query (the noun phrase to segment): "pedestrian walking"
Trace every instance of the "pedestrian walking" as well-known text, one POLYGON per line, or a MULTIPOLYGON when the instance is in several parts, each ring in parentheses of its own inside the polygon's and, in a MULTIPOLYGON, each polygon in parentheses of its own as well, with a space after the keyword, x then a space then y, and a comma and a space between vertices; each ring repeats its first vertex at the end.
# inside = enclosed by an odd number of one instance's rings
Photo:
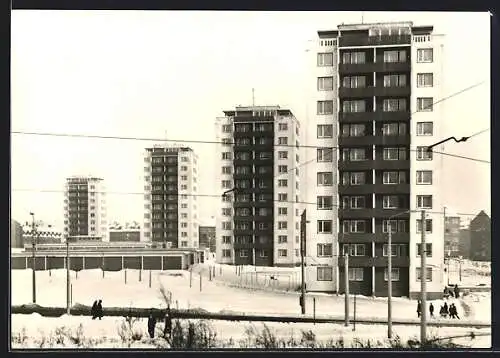
POLYGON ((165 316, 164 336, 166 339, 167 337, 169 338, 171 337, 172 327, 171 314, 170 310, 170 306, 168 304, 165 316))
POLYGON ((450 306, 450 316, 451 318, 455 318, 460 319, 458 315, 457 309, 454 303, 453 302, 450 306))
POLYGON ((429 307, 430 317, 433 318, 434 318, 434 307, 432 303, 431 302, 429 307))
POLYGON ((99 300, 96 307, 96 317, 98 317, 100 321, 103 316, 103 313, 102 300, 99 300))
POLYGON ((421 308, 422 309, 421 305, 421 301, 419 300, 418 299, 417 308, 417 317, 420 318, 422 310, 421 312, 421 308))
POLYGON ((157 321, 153 314, 153 310, 151 310, 148 320, 148 331, 150 338, 154 338, 155 333, 155 329, 157 321))
POLYGON ((448 318, 447 317, 449 313, 449 309, 447 304, 445 301, 443 308, 443 314, 444 318, 448 318))
POLYGON ((460 296, 460 294, 459 289, 457 283, 454 288, 454 295, 457 300, 460 296))
POLYGON ((98 302, 99 301, 95 300, 91 308, 91 313, 92 319, 93 321, 96 317, 97 319, 97 308, 98 302))

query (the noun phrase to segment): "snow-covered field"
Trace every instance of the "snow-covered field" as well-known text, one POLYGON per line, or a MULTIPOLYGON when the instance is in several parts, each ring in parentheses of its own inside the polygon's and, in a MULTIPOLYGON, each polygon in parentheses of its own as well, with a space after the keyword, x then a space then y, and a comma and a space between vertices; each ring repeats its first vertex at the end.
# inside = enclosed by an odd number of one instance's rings
MULTIPOLYGON (((142 307, 164 307, 159 290, 161 286, 172 293, 173 306, 180 308, 201 308, 213 312, 234 312, 299 315, 299 292, 283 291, 292 279, 293 275, 286 275, 288 269, 268 268, 269 274, 264 274, 259 267, 258 284, 247 274, 248 285, 258 286, 263 290, 247 289, 234 286, 243 285, 244 272, 255 272, 255 268, 243 268, 243 274, 238 277, 234 267, 222 266, 216 265, 216 275, 213 281, 208 280, 207 265, 195 268, 192 275, 185 271, 152 272, 152 287, 149 289, 149 271, 143 272, 139 282, 139 271, 127 269, 127 284, 124 272, 106 272, 104 279, 100 270, 80 271, 77 279, 75 272, 71 272, 73 304, 91 305, 95 299, 103 299, 103 306, 142 307), (275 280, 265 279, 266 275, 280 276, 278 287, 275 280), (202 283, 200 292, 200 271, 202 271, 202 283), (190 275, 192 280, 190 288, 190 275)), ((98 340, 93 342, 95 346, 114 346, 122 344, 117 330, 123 319, 105 317, 102 321, 93 321, 88 317, 43 318, 37 315, 12 315, 12 337, 23 337, 23 328, 30 340, 40 339, 64 325, 76 329, 81 322, 85 337, 99 339, 106 336, 107 342, 99 345, 98 340)), ((356 332, 352 332, 352 327, 327 324, 269 324, 281 336, 289 337, 292 330, 298 335, 302 329, 311 329, 319 339, 330 339, 341 336, 347 339, 353 337, 384 340, 385 326, 357 326, 356 332)), ((37 272, 37 303, 43 306, 55 306, 64 307, 66 303, 66 272, 62 270, 53 270, 50 276, 48 271, 37 272)), ((491 321, 491 297, 489 292, 471 294, 456 302, 461 320, 491 321)), ((312 316, 313 297, 316 297, 316 315, 342 317, 344 312, 344 296, 320 294, 307 294, 307 314, 312 316)), ((12 305, 31 303, 31 270, 12 270, 12 305)), ((356 313, 357 318, 387 318, 386 298, 358 297, 356 313)), ((243 336, 247 323, 213 321, 220 339, 238 339, 243 336)), ((416 302, 403 298, 393 298, 393 320, 416 317, 416 302)), ((429 328, 429 335, 449 336, 463 334, 472 330, 463 328, 429 328)), ((394 332, 402 338, 418 335, 418 327, 394 326, 394 332)), ((470 343, 475 347, 491 347, 490 337, 479 337, 470 343)), ((442 302, 434 302, 437 311, 442 302)), ((146 323, 142 322, 138 325, 145 329, 146 323)), ((26 344, 32 347, 38 345, 32 342, 26 344)))

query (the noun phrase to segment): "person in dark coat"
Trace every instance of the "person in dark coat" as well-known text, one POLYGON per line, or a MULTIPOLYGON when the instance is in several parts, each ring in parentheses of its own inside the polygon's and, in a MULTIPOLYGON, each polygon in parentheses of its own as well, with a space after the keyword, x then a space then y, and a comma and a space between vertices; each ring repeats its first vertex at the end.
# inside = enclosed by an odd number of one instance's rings
POLYGON ((443 317, 445 318, 447 317, 449 313, 449 309, 447 304, 445 301, 443 308, 443 317))
POLYGON ((422 309, 421 305, 421 301, 419 300, 417 304, 417 317, 420 317, 421 315, 421 311, 422 313, 421 309, 422 309))
POLYGON ((434 307, 432 303, 430 303, 429 310, 431 319, 432 318, 434 317, 434 307))
POLYGON ((458 299, 460 295, 458 294, 460 293, 459 290, 457 283, 454 288, 454 292, 455 298, 457 298, 458 299))
POLYGON ((92 306, 91 311, 92 319, 94 320, 97 316, 97 306, 98 302, 99 301, 95 300, 92 306))
POLYGON ((148 320, 148 332, 150 336, 150 338, 154 338, 155 333, 155 329, 157 321, 153 314, 153 313, 151 310, 148 320))
POLYGON ((172 328, 172 323, 171 316, 170 307, 168 304, 165 316, 165 322, 164 333, 164 337, 166 338, 171 336, 172 328))
POLYGON ((102 300, 99 300, 96 307, 96 315, 99 319, 100 321, 103 316, 103 313, 102 300))
POLYGON ((457 309, 454 303, 453 302, 450 306, 450 316, 451 318, 455 318, 460 319, 458 315, 457 309))

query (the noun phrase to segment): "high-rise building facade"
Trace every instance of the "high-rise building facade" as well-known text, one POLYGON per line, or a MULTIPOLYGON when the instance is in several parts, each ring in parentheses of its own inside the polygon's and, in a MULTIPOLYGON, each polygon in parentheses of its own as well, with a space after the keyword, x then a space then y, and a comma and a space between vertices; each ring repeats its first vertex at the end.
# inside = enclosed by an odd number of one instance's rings
POLYGON ((143 231, 143 241, 162 242, 166 248, 193 248, 198 247, 198 206, 197 201, 198 185, 197 181, 198 173, 198 157, 191 148, 159 145, 152 148, 147 148, 145 155, 145 197, 145 207, 143 231))
POLYGON ((77 176, 66 179, 64 205, 64 235, 69 237, 74 240, 97 240, 108 241, 106 201, 106 189, 102 178, 77 176))
POLYGON ((252 106, 250 107, 239 107, 224 112, 225 116, 217 119, 216 129, 219 145, 220 170, 218 170, 218 180, 221 192, 221 202, 216 219, 216 260, 221 263, 240 265, 279 266, 293 266, 300 262, 299 249, 300 218, 299 181, 299 123, 291 111, 277 106, 252 106))
MULTIPOLYGON (((427 146, 439 141, 443 115, 443 105, 434 103, 443 98, 443 36, 433 34, 433 26, 414 26, 411 22, 341 25, 335 30, 318 32, 315 55, 315 76, 314 113, 309 113, 308 135, 308 144, 316 143, 316 161, 306 166, 308 186, 306 201, 318 202, 316 208, 308 208, 308 225, 307 289, 314 291, 344 292, 344 254, 349 253, 349 283, 351 292, 367 295, 387 296, 387 258, 390 252, 393 256, 392 287, 394 296, 418 296, 420 291, 420 209, 429 210, 423 225, 426 233, 427 266, 425 274, 429 295, 436 296, 442 292, 444 215, 438 213, 443 207, 440 192, 442 158, 426 151, 427 146), (389 229, 392 233, 393 246, 389 248, 387 242, 389 229)), ((308 150, 307 160, 314 159, 312 150, 308 150)))

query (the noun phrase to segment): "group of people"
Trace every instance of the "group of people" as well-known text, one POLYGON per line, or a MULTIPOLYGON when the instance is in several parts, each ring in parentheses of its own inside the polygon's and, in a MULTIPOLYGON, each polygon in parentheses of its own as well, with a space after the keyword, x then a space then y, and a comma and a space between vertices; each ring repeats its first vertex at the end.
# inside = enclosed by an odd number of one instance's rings
POLYGON ((452 288, 454 289, 447 287, 444 288, 444 298, 449 298, 449 297, 458 299, 460 296, 460 291, 457 284, 454 284, 456 285, 452 288))
POLYGON ((93 304, 91 310, 92 319, 95 320, 93 319, 99 318, 100 321, 103 316, 103 313, 102 300, 95 300, 93 304))
MULTIPOLYGON (((172 322, 171 317, 170 306, 167 306, 167 308, 164 319, 165 323, 164 330, 164 337, 170 337, 172 329, 172 322)), ((148 331, 150 338, 154 338, 155 334, 155 330, 157 322, 157 319, 153 313, 152 309, 148 318, 148 331)))
MULTIPOLYGON (((458 315, 457 309, 454 303, 451 303, 449 307, 448 306, 446 302, 441 307, 439 313, 441 317, 445 318, 449 317, 453 319, 455 318, 460 319, 458 315)), ((417 304, 417 317, 421 318, 422 310, 422 304, 420 300, 419 300, 417 304)), ((429 313, 431 318, 434 318, 434 305, 430 302, 429 309, 429 313)))

